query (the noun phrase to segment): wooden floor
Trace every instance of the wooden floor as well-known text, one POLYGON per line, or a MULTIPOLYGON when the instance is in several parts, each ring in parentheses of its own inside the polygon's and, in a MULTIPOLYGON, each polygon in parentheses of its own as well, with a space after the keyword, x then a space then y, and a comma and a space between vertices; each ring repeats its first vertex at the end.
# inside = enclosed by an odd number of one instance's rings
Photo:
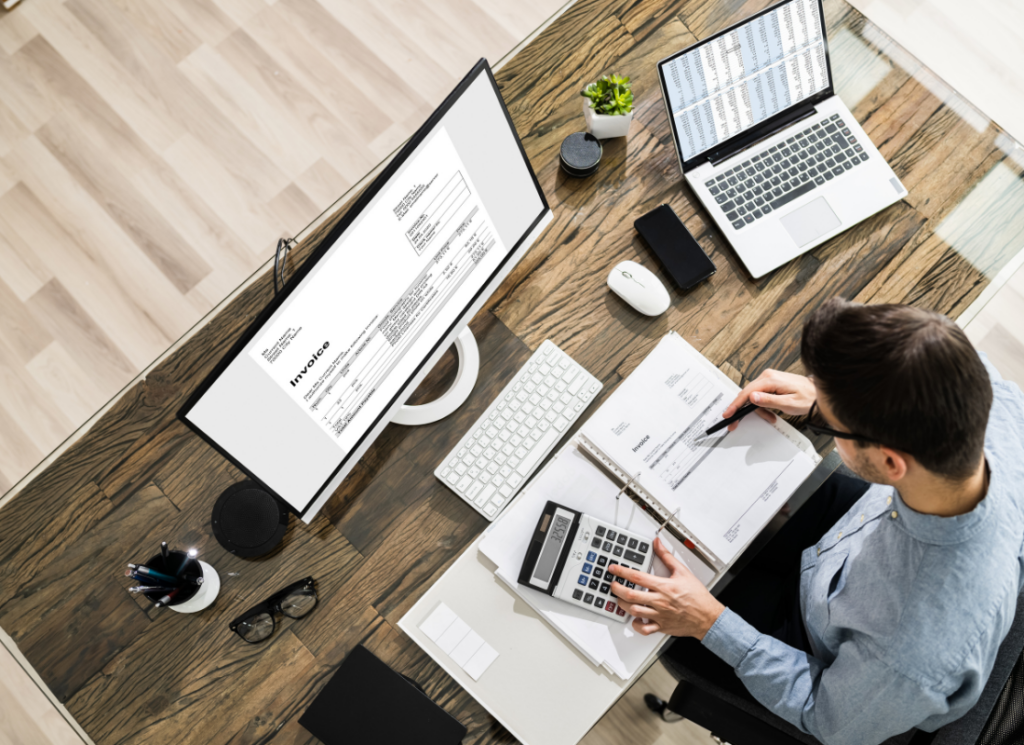
POLYGON ((295 234, 413 131, 480 56, 495 62, 564 4, 563 0, 255 0, 29 0, 0 16, 0 347, 0 495, 8 489, 270 257, 278 237, 295 234))

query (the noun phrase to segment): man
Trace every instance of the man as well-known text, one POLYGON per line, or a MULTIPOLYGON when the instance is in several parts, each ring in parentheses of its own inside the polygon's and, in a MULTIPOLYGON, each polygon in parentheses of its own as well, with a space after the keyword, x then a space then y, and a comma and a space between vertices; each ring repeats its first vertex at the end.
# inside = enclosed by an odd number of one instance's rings
POLYGON ((718 599, 659 543, 654 548, 673 574, 663 579, 616 566, 612 571, 650 592, 612 584, 640 634, 660 632, 680 637, 669 651, 724 685, 741 685, 766 708, 827 745, 876 743, 916 727, 932 731, 966 713, 978 699, 1013 618, 1022 583, 1024 531, 1024 395, 977 354, 961 330, 944 316, 905 306, 856 304, 835 298, 817 310, 804 327, 801 354, 810 378, 768 370, 747 386, 723 414, 727 417, 747 401, 790 415, 811 415, 812 428, 833 435, 842 460, 861 480, 834 474, 718 599))

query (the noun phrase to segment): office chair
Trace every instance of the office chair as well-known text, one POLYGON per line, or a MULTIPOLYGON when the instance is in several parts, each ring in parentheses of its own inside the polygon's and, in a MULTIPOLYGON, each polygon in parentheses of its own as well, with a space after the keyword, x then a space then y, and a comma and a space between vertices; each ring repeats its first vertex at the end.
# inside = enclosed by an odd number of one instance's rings
MULTIPOLYGON (((690 720, 731 745, 820 745, 819 741, 795 727, 758 704, 720 687, 666 655, 660 659, 678 683, 669 701, 662 701, 652 694, 645 695, 645 704, 668 721, 690 720)), ((1024 741, 1024 607, 1019 597, 1017 609, 1011 628, 1000 647, 992 672, 978 701, 964 716, 932 733, 914 730, 886 740, 882 745, 1016 745, 1024 741)))

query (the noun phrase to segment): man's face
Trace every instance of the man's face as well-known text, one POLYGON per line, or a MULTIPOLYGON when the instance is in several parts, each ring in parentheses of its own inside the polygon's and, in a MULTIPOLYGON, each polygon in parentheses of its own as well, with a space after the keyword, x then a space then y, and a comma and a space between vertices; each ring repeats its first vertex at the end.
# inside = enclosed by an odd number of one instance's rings
MULTIPOLYGON (((859 477, 872 483, 881 484, 887 484, 886 477, 875 460, 882 455, 878 445, 861 445, 852 440, 840 438, 835 438, 836 447, 844 464, 859 477)), ((819 389, 817 396, 817 406, 821 416, 830 428, 847 433, 849 429, 835 417, 826 398, 819 389)))

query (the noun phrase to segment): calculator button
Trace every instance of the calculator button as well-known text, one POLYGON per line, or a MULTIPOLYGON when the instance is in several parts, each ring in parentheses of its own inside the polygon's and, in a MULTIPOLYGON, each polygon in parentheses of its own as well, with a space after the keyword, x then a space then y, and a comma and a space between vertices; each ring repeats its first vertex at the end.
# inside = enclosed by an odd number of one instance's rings
POLYGON ((599 608, 603 608, 606 602, 606 598, 599 596, 593 602, 595 607, 599 608))
MULTIPOLYGON (((572 596, 574 600, 580 600, 583 596, 583 591, 579 589, 575 589, 572 596)), ((592 597, 590 596, 588 595, 588 597, 592 597)))
POLYGON ((604 567, 607 563, 608 561, 608 557, 603 555, 597 558, 597 562, 598 566, 604 567))
POLYGON ((611 551, 613 547, 612 543, 608 541, 605 541, 602 546, 602 550, 606 552, 611 551))
POLYGON ((620 563, 614 560, 611 560, 609 563, 609 567, 619 564, 620 563))
POLYGON ((596 579, 591 579, 589 583, 589 585, 590 589, 597 590, 599 587, 599 583, 596 579))
POLYGON ((595 533, 598 537, 602 537, 605 535, 605 531, 606 529, 602 526, 600 526, 596 528, 595 533))
POLYGON ((627 541, 627 536, 620 534, 619 534, 617 539, 617 543, 620 545, 625 545, 627 541))
POLYGON ((637 548, 638 543, 638 539, 633 538, 628 540, 628 548, 633 549, 637 548))
POLYGON ((589 578, 585 575, 581 574, 578 579, 578 584, 585 586, 587 585, 588 581, 589 578))
POLYGON ((593 565, 588 563, 584 563, 582 570, 584 574, 589 574, 591 573, 593 569, 593 565))
POLYGON ((623 554, 623 548, 620 546, 615 546, 613 550, 613 554, 617 557, 621 557, 623 554))
POLYGON ((640 564, 644 563, 644 557, 640 554, 632 551, 626 550, 624 558, 635 563, 640 564))
POLYGON ((591 546, 594 548, 601 548, 602 542, 600 539, 595 537, 591 542, 591 546))
POLYGON ((616 608, 616 604, 612 601, 608 601, 605 607, 605 610, 609 612, 614 612, 616 608))
POLYGON ((597 579, 601 579, 603 577, 603 573, 601 569, 597 568, 594 568, 593 573, 593 577, 597 579))
POLYGON ((625 582, 626 586, 630 589, 635 589, 635 584, 632 582, 625 582))
POLYGON ((640 549, 638 549, 640 553, 645 553, 649 550, 649 545, 646 543, 640 543, 639 548, 640 549))
POLYGON ((624 610, 621 607, 616 610, 616 615, 621 616, 625 616, 626 614, 624 610))
POLYGON ((625 585, 627 581, 625 578, 621 577, 616 577, 614 581, 619 583, 625 585))
POLYGON ((597 558, 597 554, 592 551, 587 553, 587 561, 590 562, 594 562, 597 558))
MULTIPOLYGON (((594 594, 588 593, 583 597, 583 601, 588 604, 592 603, 594 598, 594 594)), ((578 599, 582 592, 581 590, 576 590, 573 595, 574 599, 578 599)))
POLYGON ((612 541, 616 540, 617 535, 615 531, 610 531, 610 529, 607 533, 607 540, 612 541))
MULTIPOLYGON (((604 583, 600 585, 600 592, 607 594, 610 593, 610 584, 608 583, 604 583)), ((577 592, 579 592, 578 589, 577 592)))

